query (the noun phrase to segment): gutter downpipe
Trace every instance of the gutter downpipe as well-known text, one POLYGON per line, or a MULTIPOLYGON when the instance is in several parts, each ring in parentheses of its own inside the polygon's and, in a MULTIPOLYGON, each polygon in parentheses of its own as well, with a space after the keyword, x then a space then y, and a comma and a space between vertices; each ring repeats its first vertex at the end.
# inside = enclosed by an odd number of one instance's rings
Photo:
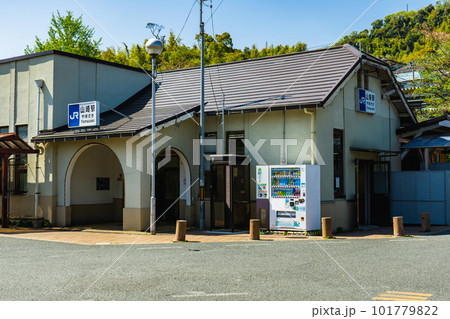
POLYGON ((308 111, 305 107, 304 112, 307 114, 311 116, 311 165, 315 165, 315 158, 316 138, 316 112, 314 111, 308 111))
MULTIPOLYGON (((37 153, 36 156, 35 177, 35 217, 36 221, 38 219, 39 199, 40 192, 39 191, 39 153, 37 153)), ((39 136, 40 118, 40 106, 41 94, 41 90, 44 84, 44 80, 36 80, 35 82, 38 89, 37 113, 36 128, 36 134, 37 138, 39 136)), ((35 144, 35 148, 37 148, 37 142, 38 144, 37 140, 34 144, 35 144)))
POLYGON ((286 109, 284 109, 283 112, 283 133, 282 146, 281 150, 282 150, 281 164, 283 165, 287 165, 287 161, 286 146, 286 140, 285 142, 286 136, 286 109))

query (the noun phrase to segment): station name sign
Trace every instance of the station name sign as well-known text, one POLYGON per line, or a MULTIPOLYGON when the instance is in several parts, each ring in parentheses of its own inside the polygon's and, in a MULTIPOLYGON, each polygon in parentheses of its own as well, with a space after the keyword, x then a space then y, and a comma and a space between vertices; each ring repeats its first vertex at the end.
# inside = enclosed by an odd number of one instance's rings
POLYGON ((68 106, 68 127, 71 128, 94 127, 100 125, 100 101, 92 101, 90 102, 86 102, 70 104, 68 106))
POLYGON ((377 113, 376 112, 375 93, 364 89, 358 88, 357 91, 358 104, 357 109, 358 111, 373 114, 377 113))

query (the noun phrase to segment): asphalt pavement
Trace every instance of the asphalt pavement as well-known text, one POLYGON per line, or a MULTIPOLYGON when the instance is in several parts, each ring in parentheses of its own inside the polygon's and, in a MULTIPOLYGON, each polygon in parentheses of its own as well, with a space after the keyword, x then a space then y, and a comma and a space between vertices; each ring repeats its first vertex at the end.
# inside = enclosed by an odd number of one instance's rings
POLYGON ((450 234, 443 233, 430 236, 350 240, 346 239, 275 241, 270 240, 211 243, 200 242, 142 245, 86 245, 32 240, 20 238, 0 237, 0 300, 169 300, 209 300, 361 300, 365 301, 394 292, 400 296, 404 294, 420 300, 450 300, 450 292, 448 288, 450 256, 450 234))

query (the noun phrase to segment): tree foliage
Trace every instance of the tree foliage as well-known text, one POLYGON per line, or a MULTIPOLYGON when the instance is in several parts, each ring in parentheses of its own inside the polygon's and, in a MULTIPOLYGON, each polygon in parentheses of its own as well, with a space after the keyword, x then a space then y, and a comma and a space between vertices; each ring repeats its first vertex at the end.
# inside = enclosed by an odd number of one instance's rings
POLYGON ((435 5, 429 5, 417 11, 403 11, 389 15, 382 19, 377 20, 372 23, 370 30, 366 29, 360 32, 353 32, 349 35, 343 37, 336 45, 341 45, 347 43, 357 47, 361 44, 362 50, 378 57, 382 57, 400 62, 408 62, 416 59, 421 56, 430 49, 430 43, 426 41, 421 32, 425 26, 436 31, 450 33, 450 1, 443 2, 439 2, 435 5))
POLYGON ((423 32, 430 49, 418 60, 417 64, 421 72, 421 79, 415 83, 416 89, 414 93, 420 95, 427 104, 428 108, 424 110, 422 115, 432 116, 441 115, 446 111, 450 111, 450 33, 440 32, 427 30, 423 32))
MULTIPOLYGON (((251 48, 246 47, 242 50, 234 48, 232 38, 229 33, 225 32, 214 36, 205 33, 205 64, 209 65, 262 57, 304 51, 306 50, 306 44, 300 42, 292 46, 285 45, 271 46, 259 50, 254 44, 251 48)), ((157 63, 160 70, 169 70, 200 66, 200 35, 196 36, 197 43, 190 47, 182 43, 171 31, 164 45, 164 49, 161 55, 157 57, 157 63)), ((101 58, 108 61, 146 69, 151 69, 151 59, 146 52, 144 45, 133 44, 130 50, 125 43, 123 48, 109 48, 101 53, 101 58)))
POLYGON ((52 17, 48 33, 49 38, 43 41, 37 36, 35 38, 35 44, 33 48, 27 46, 25 50, 25 54, 29 54, 39 52, 50 50, 58 50, 79 55, 97 58, 100 57, 101 52, 100 48, 101 42, 101 38, 97 40, 93 40, 94 34, 94 30, 83 24, 82 17, 74 18, 72 11, 67 11, 67 15, 63 16, 57 10, 57 14, 52 14, 52 17))

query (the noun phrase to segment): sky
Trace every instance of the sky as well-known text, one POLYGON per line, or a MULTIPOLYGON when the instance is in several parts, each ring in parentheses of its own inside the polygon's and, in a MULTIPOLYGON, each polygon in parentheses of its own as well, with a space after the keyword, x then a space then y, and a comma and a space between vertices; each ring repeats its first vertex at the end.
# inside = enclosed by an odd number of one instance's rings
MULTIPOLYGON (((354 31, 360 31, 369 27, 373 21, 399 11, 416 10, 431 4, 435 4, 437 0, 324 0, 320 1, 308 0, 212 0, 212 7, 204 6, 204 21, 210 20, 205 24, 205 32, 211 34, 229 32, 233 40, 234 47, 242 49, 246 46, 250 47, 254 44, 261 49, 267 44, 285 44, 292 45, 298 42, 304 42, 311 49, 333 44, 342 36, 354 31), (215 12, 211 19, 211 11, 215 12)), ((102 38, 102 48, 122 46, 122 43, 130 44, 142 44, 145 39, 153 37, 146 26, 149 21, 165 26, 160 35, 168 35, 171 30, 183 39, 183 43, 190 46, 195 43, 194 37, 199 31, 199 22, 200 18, 198 2, 193 6, 195 0, 120 0, 50 0, 32 1, 28 0, 14 1, 2 0, 0 15, 0 59, 23 55, 27 45, 33 48, 35 36, 46 40, 52 13, 58 10, 63 13, 69 10, 77 17, 82 15, 84 24, 95 28, 95 38, 102 38), (193 9, 181 34, 182 29, 191 8, 193 9)))

